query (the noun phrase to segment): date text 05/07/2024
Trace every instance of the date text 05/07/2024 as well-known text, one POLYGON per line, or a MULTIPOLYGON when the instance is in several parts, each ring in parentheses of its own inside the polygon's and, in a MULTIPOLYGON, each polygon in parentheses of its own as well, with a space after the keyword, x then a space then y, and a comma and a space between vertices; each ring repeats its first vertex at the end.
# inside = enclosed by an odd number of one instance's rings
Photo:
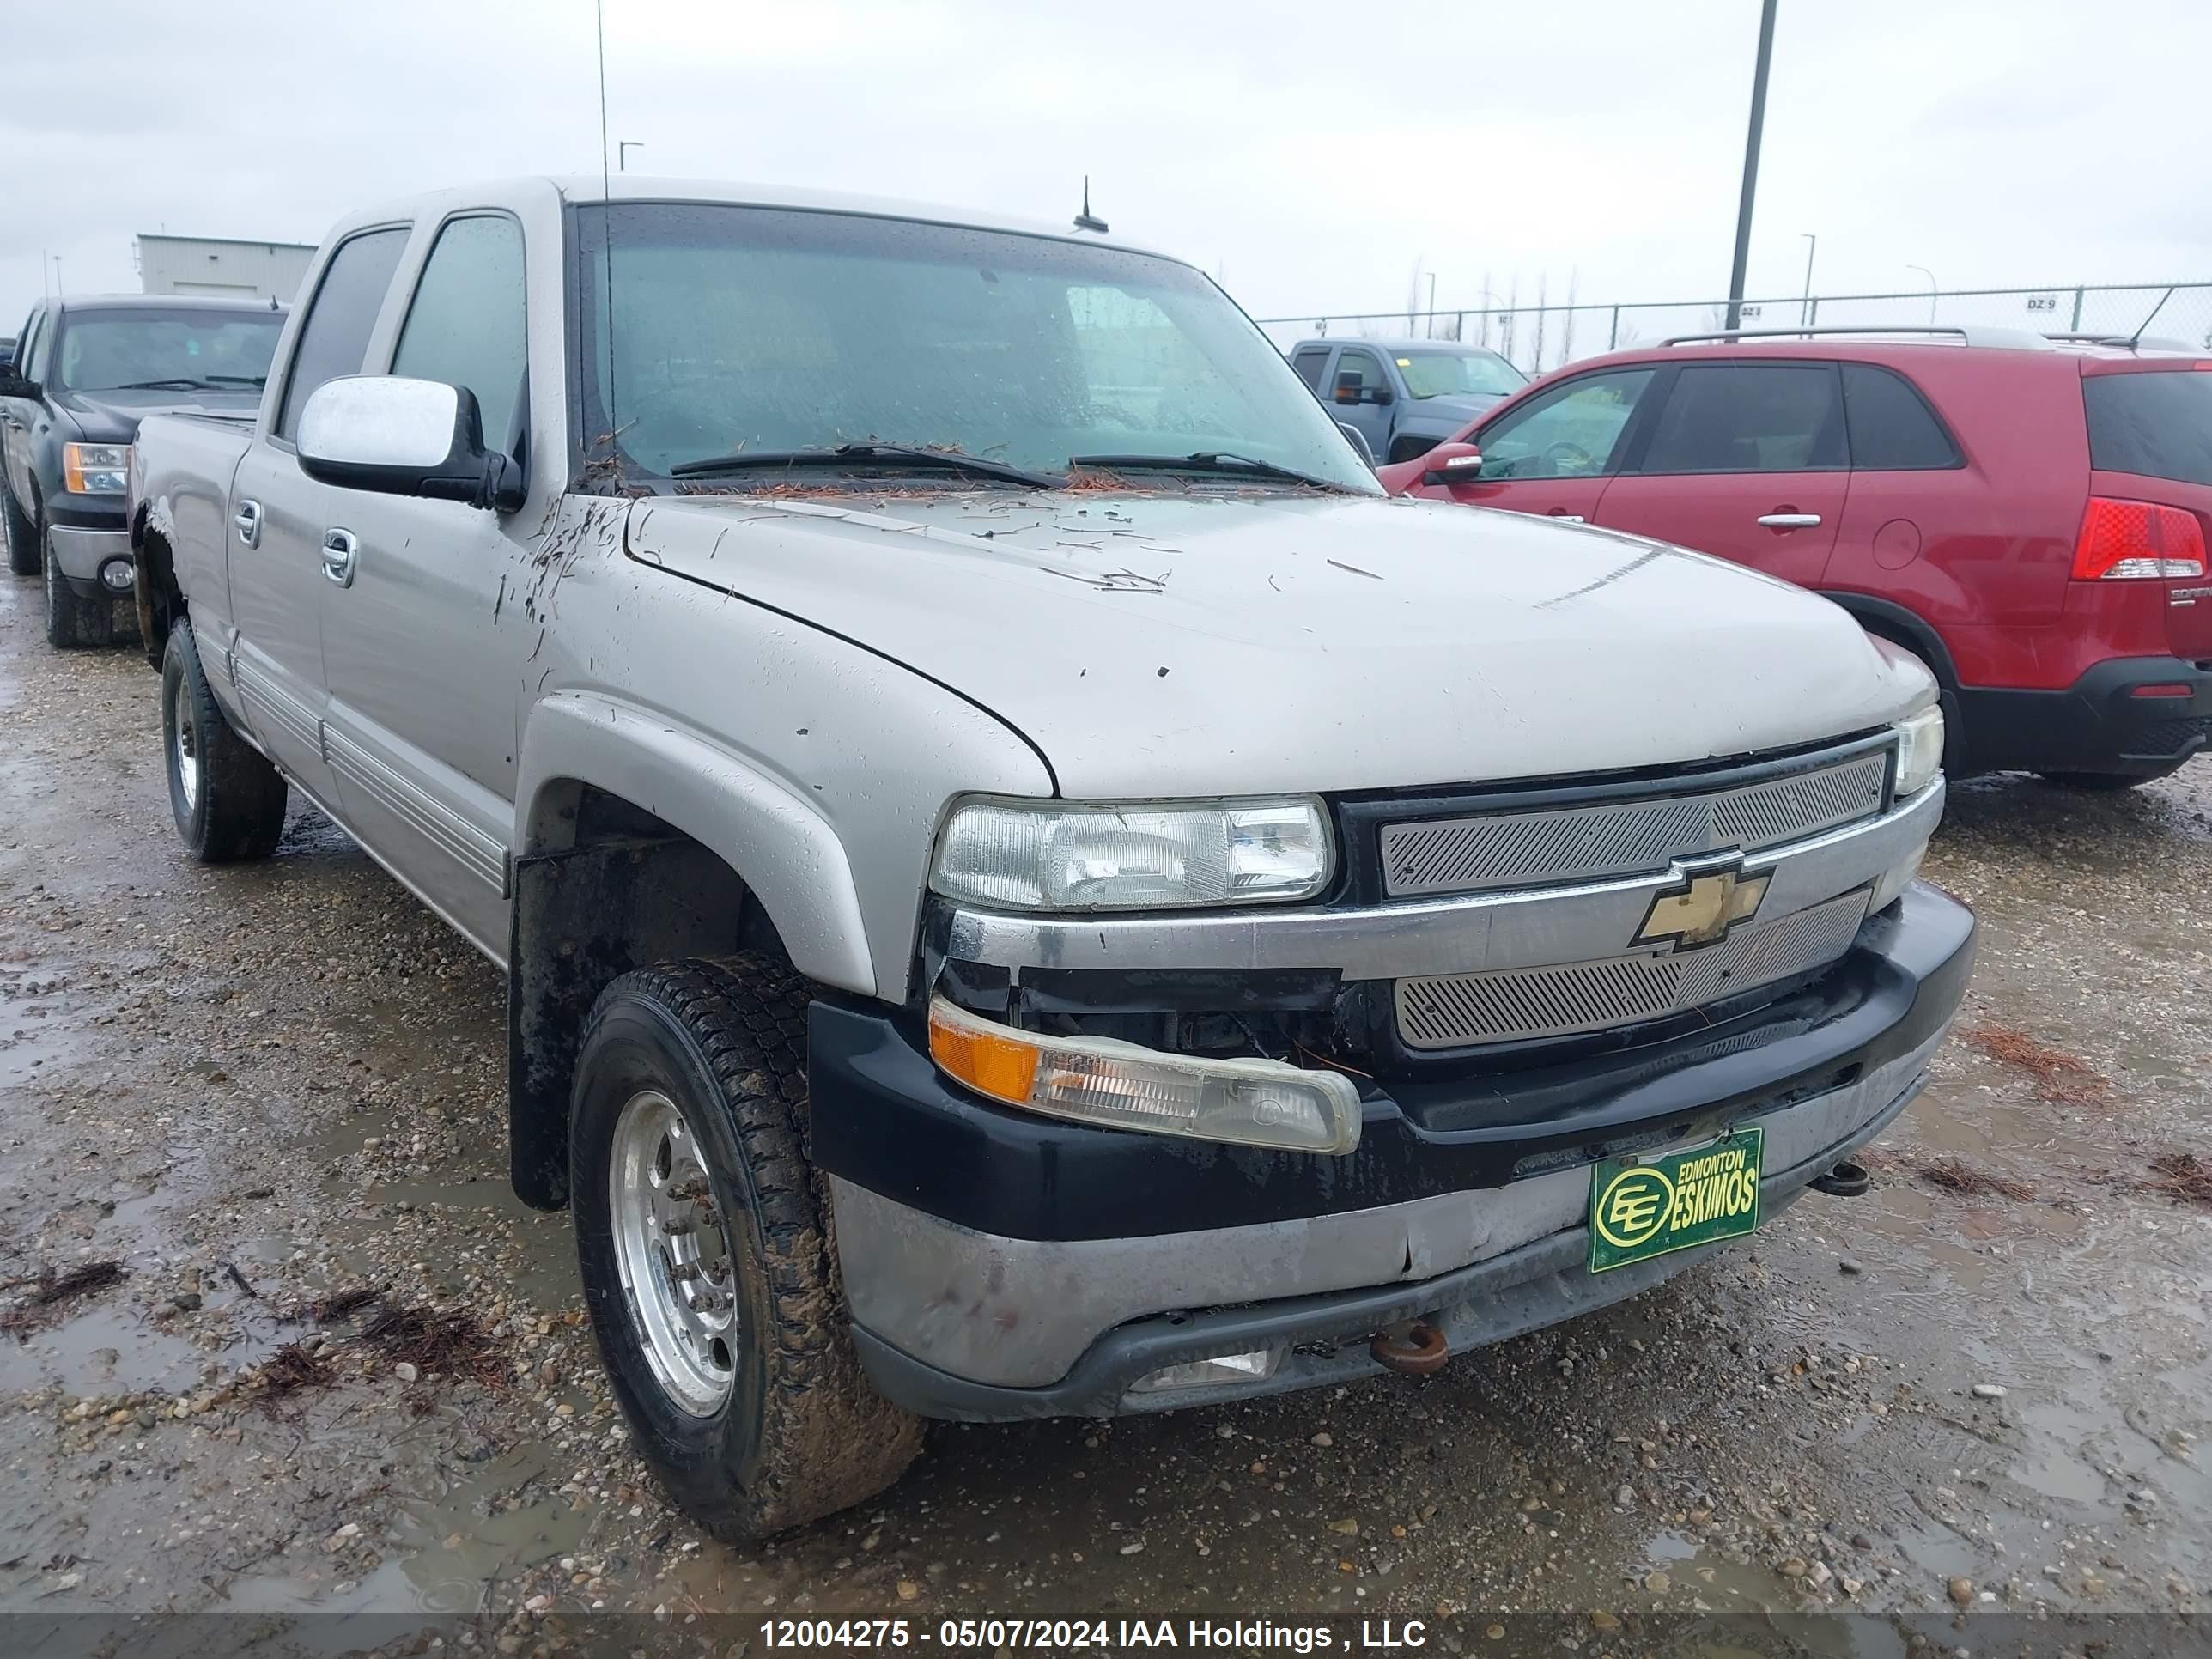
POLYGON ((944 1650, 1126 1649, 1273 1650, 1303 1655, 1340 1650, 1407 1650, 1426 1646, 1424 1621, 1360 1620, 1356 1631, 1326 1624, 1275 1624, 1260 1620, 1211 1620, 1039 1619, 945 1619, 934 1626, 902 1619, 766 1620, 760 1626, 764 1647, 787 1650, 902 1648, 924 1644, 944 1650))

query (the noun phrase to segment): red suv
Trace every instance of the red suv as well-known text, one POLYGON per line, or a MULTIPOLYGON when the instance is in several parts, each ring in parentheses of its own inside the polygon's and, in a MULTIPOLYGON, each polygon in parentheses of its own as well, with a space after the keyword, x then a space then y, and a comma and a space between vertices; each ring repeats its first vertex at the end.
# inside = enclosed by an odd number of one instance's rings
POLYGON ((2212 589, 2205 573, 2212 491, 2212 356, 2011 331, 1956 331, 1910 343, 1864 333, 1825 338, 1818 331, 1766 341, 1719 335, 1589 358, 1517 391, 1426 455, 1378 469, 1386 487, 1404 493, 1608 526, 1706 551, 1825 593, 1878 635, 1923 658, 1942 684, 1948 767, 1955 774, 2021 768, 2072 783, 2118 788, 2170 774, 2204 746, 2212 730, 2212 589))

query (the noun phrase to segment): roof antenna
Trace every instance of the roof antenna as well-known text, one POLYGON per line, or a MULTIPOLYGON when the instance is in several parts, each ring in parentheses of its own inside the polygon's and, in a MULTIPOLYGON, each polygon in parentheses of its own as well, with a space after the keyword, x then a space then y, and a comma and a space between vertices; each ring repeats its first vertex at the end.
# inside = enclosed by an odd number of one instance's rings
POLYGON ((2169 287, 2165 295, 2125 343, 2131 349, 2137 346, 2145 331, 2176 290, 2175 287, 2169 287))
POLYGON ((1089 198, 1089 177, 1085 174, 1084 181, 1083 204, 1081 210, 1073 221, 1074 228, 1079 231, 1090 231, 1103 234, 1107 233, 1109 228, 1107 222, 1091 214, 1089 198))
POLYGON ((604 393, 607 410, 609 448, 618 459, 620 427, 615 400, 615 320, 611 265, 612 248, 611 192, 608 137, 604 19, 605 0, 594 0, 595 34, 598 73, 602 169, 601 219, 602 226, 602 285, 604 292, 605 333, 604 393))

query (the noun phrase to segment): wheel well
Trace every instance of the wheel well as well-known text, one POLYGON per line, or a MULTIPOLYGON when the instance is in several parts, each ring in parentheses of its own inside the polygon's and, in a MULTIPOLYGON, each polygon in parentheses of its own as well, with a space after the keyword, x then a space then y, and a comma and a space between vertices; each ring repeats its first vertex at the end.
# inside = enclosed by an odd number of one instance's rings
POLYGON ((1938 683, 1940 704, 1946 726, 1945 769, 1954 777, 1970 775, 1978 769, 1963 714, 1956 669, 1947 647, 1933 629, 1913 613, 1893 603, 1856 594, 1831 593, 1825 595, 1852 614, 1867 633, 1910 651, 1924 661, 1938 683))
POLYGON ((643 807, 589 784, 568 779, 550 785, 532 816, 538 846, 516 860, 509 957, 509 1129, 511 1178, 519 1197, 538 1208, 557 1209, 567 1204, 569 1092, 583 1024, 600 990, 624 972, 669 958, 750 951, 787 962, 789 951, 742 877, 714 851, 643 807))
POLYGON ((1946 692, 1954 692, 1959 682, 1948 647, 1934 629, 1915 614, 1893 603, 1854 593, 1830 592, 1823 595, 1850 613, 1866 632, 1911 651, 1926 663, 1946 692))
POLYGON ((167 635, 174 623, 187 614, 186 603, 175 579, 172 550, 164 535, 148 527, 143 507, 131 529, 135 569, 134 598, 146 659, 158 669, 161 665, 167 635))

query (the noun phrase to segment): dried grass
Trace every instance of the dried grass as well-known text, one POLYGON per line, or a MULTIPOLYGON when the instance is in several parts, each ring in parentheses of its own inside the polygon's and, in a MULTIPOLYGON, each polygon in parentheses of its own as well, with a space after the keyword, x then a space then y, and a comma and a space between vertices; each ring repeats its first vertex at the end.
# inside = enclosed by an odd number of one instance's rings
POLYGON ((1918 1167, 1917 1173, 1923 1181, 1940 1188, 1964 1197, 1994 1196, 2021 1202, 2030 1201, 2034 1196, 2033 1189, 2025 1183, 1988 1173, 1955 1158, 1946 1158, 1918 1167))
POLYGON ((0 1332, 21 1335, 42 1325, 60 1304, 122 1282, 128 1272, 118 1261, 100 1260, 58 1274, 50 1268, 33 1282, 29 1294, 0 1315, 0 1332))
POLYGON ((422 1307, 386 1306, 362 1331, 362 1340, 393 1362, 411 1364, 423 1375, 439 1374, 476 1381, 492 1389, 503 1387, 508 1380, 507 1370, 477 1316, 464 1310, 441 1312, 422 1307))
POLYGON ((328 1388, 337 1380, 334 1371, 321 1356, 295 1341, 277 1350, 261 1367, 259 1374, 262 1386, 258 1402, 265 1406, 306 1389, 328 1388))
POLYGON ((1984 1024, 1965 1031, 1964 1039, 1994 1060, 2028 1073, 2035 1080, 2038 1095, 2045 1100, 2062 1104, 2094 1105, 2108 1103, 2112 1088, 2108 1080, 2080 1057, 2051 1047, 2019 1029, 1995 1024, 1984 1024))
POLYGON ((2172 1152, 2152 1160, 2153 1179, 2142 1183, 2141 1190, 2169 1198, 2174 1201, 2212 1209, 2212 1164, 2189 1152, 2172 1152))

